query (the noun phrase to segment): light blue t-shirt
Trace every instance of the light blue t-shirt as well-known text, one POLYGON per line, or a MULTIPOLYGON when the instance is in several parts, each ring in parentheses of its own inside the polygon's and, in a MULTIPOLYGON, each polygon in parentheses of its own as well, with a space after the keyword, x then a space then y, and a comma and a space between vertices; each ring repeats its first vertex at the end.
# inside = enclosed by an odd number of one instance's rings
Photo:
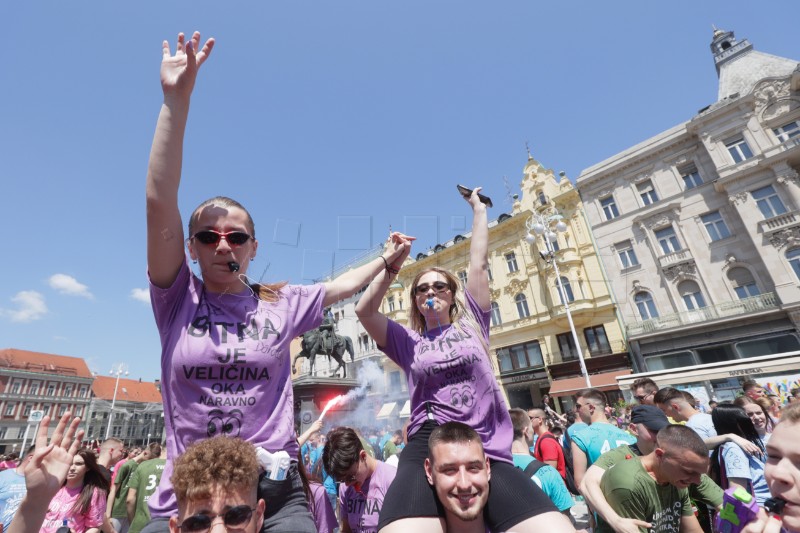
POLYGON ((698 413, 687 419, 686 426, 692 429, 704 440, 711 437, 717 436, 717 432, 714 426, 712 418, 710 414, 698 413))
POLYGON ((588 460, 587 467, 594 463, 603 453, 623 445, 630 445, 636 443, 636 438, 630 434, 609 423, 596 422, 585 428, 575 432, 572 436, 572 440, 587 456, 588 460))
POLYGON ((0 521, 3 525, 3 531, 7 530, 22 500, 26 493, 26 486, 24 476, 17 473, 16 469, 12 468, 0 472, 0 521))
MULTIPOLYGON (((556 469, 549 465, 544 464, 531 478, 551 500, 560 511, 565 511, 569 509, 573 506, 574 502, 565 484, 563 479, 556 469)), ((532 456, 523 454, 513 454, 513 462, 516 467, 523 470, 535 459, 532 456)))
MULTIPOLYGON (((726 474, 727 478, 742 478, 750 480, 751 485, 758 504, 762 507, 765 500, 771 497, 768 485, 764 476, 765 458, 758 454, 751 455, 746 453, 735 443, 724 443, 721 449, 721 457, 725 464, 726 474)), ((768 433, 762 440, 762 444, 766 445, 770 435, 768 433)))

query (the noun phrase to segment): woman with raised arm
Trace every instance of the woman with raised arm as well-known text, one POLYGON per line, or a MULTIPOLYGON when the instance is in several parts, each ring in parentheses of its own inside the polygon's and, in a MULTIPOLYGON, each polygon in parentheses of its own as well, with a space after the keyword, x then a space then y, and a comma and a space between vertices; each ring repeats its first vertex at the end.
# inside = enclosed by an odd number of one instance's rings
MULTIPOLYGON (((575 531, 568 520, 560 514, 547 497, 524 473, 513 466, 511 451, 513 430, 505 401, 496 380, 488 349, 490 297, 487 269, 488 229, 486 206, 480 202, 477 187, 467 200, 474 213, 469 257, 470 264, 466 286, 462 296, 457 278, 447 270, 435 267, 419 272, 410 285, 410 329, 395 323, 378 311, 380 303, 397 272, 387 271, 379 273, 356 306, 356 312, 362 324, 384 353, 406 372, 411 403, 411 417, 408 428, 408 443, 400 457, 397 475, 386 496, 381 510, 379 527, 382 532, 441 532, 446 529, 442 503, 460 508, 466 516, 477 516, 482 498, 468 492, 451 495, 453 502, 440 502, 426 478, 423 464, 428 454, 428 438, 435 426, 451 421, 462 422, 474 428, 481 437, 485 452, 491 461, 491 489, 484 516, 492 531, 533 531, 534 521, 539 532, 575 531)), ((410 251, 410 241, 398 241, 405 248, 403 260, 410 251)))
MULTIPOLYGON (((173 461, 194 441, 221 434, 244 439, 272 454, 283 452, 296 459, 299 450, 294 427, 293 392, 290 376, 290 341, 321 323, 323 308, 354 294, 380 272, 392 266, 403 250, 395 248, 330 282, 308 286, 250 283, 246 274, 258 248, 254 223, 248 211, 239 203, 227 197, 215 197, 204 202, 191 213, 185 235, 178 206, 184 136, 191 96, 199 69, 207 60, 215 44, 211 38, 200 48, 200 34, 196 31, 188 41, 180 33, 174 55, 166 41, 162 44, 161 83, 164 97, 151 149, 146 185, 147 225, 147 260, 152 305, 162 344, 162 390, 168 458, 160 486, 148 502, 153 520, 143 532, 168 531, 168 518, 177 512, 177 503, 170 482, 173 461), (197 262, 201 276, 194 275, 188 261, 197 262)), ((294 460, 282 480, 261 477, 258 496, 267 502, 263 531, 315 532, 314 525, 294 460)))

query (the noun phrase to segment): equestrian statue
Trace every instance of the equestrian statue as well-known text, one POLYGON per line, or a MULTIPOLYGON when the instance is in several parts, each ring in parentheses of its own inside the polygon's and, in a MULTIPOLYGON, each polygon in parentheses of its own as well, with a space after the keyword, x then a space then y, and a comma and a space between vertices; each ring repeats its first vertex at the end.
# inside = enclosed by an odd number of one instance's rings
POLYGON ((316 355, 326 355, 338 362, 338 366, 332 375, 338 375, 339 369, 343 371, 342 379, 346 377, 346 366, 344 360, 344 356, 346 352, 350 354, 351 361, 354 361, 354 351, 351 337, 337 334, 333 331, 334 327, 333 317, 327 312, 326 317, 320 326, 303 334, 301 344, 301 351, 296 354, 292 362, 293 373, 297 373, 295 366, 298 359, 303 358, 308 358, 310 362, 310 368, 309 375, 313 375, 316 355))

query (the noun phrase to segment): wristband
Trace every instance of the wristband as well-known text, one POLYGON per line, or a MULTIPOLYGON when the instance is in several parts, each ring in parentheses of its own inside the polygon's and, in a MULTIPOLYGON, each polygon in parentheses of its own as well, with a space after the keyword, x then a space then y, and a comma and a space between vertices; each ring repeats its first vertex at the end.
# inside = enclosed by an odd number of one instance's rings
POLYGON ((395 275, 399 273, 399 269, 393 267, 389 265, 388 261, 382 255, 380 256, 383 261, 385 265, 385 269, 388 273, 392 274, 396 274, 395 275))

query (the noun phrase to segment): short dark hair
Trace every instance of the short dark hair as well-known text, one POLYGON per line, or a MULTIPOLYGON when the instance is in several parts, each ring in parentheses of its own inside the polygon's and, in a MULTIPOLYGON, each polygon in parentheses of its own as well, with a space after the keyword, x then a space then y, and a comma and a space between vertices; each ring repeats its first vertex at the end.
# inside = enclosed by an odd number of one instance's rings
POLYGON ((511 419, 513 430, 513 439, 517 440, 522 438, 524 429, 530 424, 530 418, 526 412, 519 408, 513 408, 508 411, 511 419))
POLYGON ((687 401, 682 391, 672 387, 666 387, 659 390, 655 395, 653 401, 657 404, 665 404, 671 401, 678 399, 682 400, 687 401))
POLYGON ((635 393, 638 388, 643 388, 649 393, 654 393, 659 390, 658 386, 651 378, 637 378, 629 387, 631 391, 635 393))
POLYGON ((586 388, 577 392, 576 395, 577 398, 585 398, 590 400, 594 403, 601 405, 604 408, 607 404, 607 399, 605 395, 601 390, 594 388, 586 388))
POLYGON ((338 477, 346 473, 352 466, 358 462, 360 453, 364 448, 358 434, 351 427, 339 427, 330 431, 327 436, 322 455, 323 465, 326 471, 334 477, 338 477))
POLYGON ((460 422, 451 421, 438 426, 434 428, 428 440, 429 460, 433 463, 433 449, 439 444, 477 442, 483 452, 483 445, 479 435, 474 429, 467 425, 460 422))
POLYGON ((160 443, 156 442, 152 442, 148 447, 148 451, 151 459, 160 457, 162 450, 160 443))
POLYGON ((757 387, 760 388, 764 389, 766 388, 754 380, 746 380, 742 385, 742 390, 746 392, 747 391, 757 387))
POLYGON ((708 457, 708 450, 702 438, 692 429, 686 426, 677 424, 670 424, 659 431, 657 435, 657 445, 666 451, 672 447, 689 450, 696 455, 706 458, 708 457))

